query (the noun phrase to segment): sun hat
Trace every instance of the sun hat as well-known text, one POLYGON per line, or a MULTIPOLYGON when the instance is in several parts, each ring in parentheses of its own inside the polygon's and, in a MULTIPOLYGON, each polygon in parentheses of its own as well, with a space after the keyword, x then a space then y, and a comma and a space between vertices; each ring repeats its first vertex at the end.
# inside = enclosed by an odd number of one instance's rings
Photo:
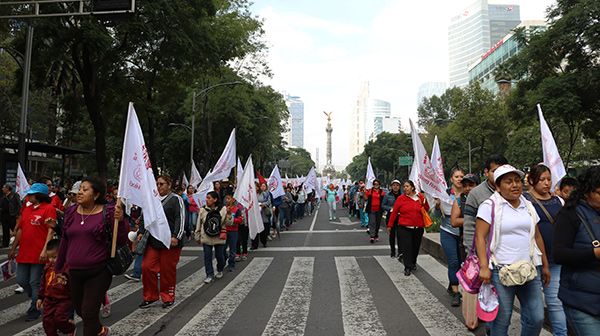
POLYGON ((31 187, 27 192, 27 195, 36 194, 42 194, 47 196, 49 192, 49 190, 47 185, 43 183, 34 183, 31 187))
POLYGON ((509 173, 514 173, 519 174, 520 178, 524 178, 525 174, 523 171, 519 170, 512 166, 508 164, 506 164, 497 168, 494 172, 494 181, 497 185, 498 180, 503 176, 509 173))
POLYGON ((479 184, 480 181, 478 176, 474 174, 470 173, 464 176, 461 182, 461 183, 466 182, 472 182, 476 184, 479 184))
POLYGON ((490 322, 494 321, 498 313, 499 308, 499 304, 498 297, 496 290, 491 284, 487 284, 483 283, 478 294, 478 303, 476 309, 477 315, 479 319, 486 322, 490 322))
POLYGON ((400 185, 401 185, 401 182, 399 180, 395 179, 391 182, 390 186, 391 184, 392 186, 395 182, 396 183, 400 185))

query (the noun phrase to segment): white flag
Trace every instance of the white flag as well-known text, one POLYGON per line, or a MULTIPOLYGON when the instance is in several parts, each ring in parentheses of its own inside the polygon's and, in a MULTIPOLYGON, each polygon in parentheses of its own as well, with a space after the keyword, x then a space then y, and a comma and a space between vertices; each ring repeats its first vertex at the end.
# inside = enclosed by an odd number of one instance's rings
POLYGON ((168 248, 170 247, 171 237, 171 231, 161 203, 160 196, 156 187, 156 183, 141 129, 133 104, 129 104, 128 116, 124 140, 119 181, 118 196, 127 202, 141 207, 143 212, 144 220, 144 226, 152 236, 160 241, 168 248))
POLYGON ((566 170, 563 162, 560 156, 557 146, 550 130, 544 118, 540 104, 537 104, 540 122, 540 126, 543 152, 543 163, 551 170, 552 186, 552 190, 554 190, 559 181, 566 175, 566 170))
POLYGON ((192 196, 195 202, 200 206, 204 206, 206 203, 206 197, 208 193, 209 192, 214 190, 213 180, 212 182, 209 178, 210 174, 211 176, 211 171, 209 171, 204 179, 200 184, 200 185, 197 189, 196 194, 195 192, 192 196))
POLYGON ((369 156, 368 161, 366 176, 366 189, 371 189, 373 185, 373 181, 376 179, 371 162, 371 160, 369 156))
POLYGON ((184 188, 188 188, 186 187, 190 185, 190 184, 184 172, 182 180, 182 184, 184 188))
POLYGON ((304 188, 307 193, 309 193, 317 189, 317 181, 316 172, 314 167, 311 167, 304 181, 304 188))
POLYGON ((26 196, 27 192, 30 188, 30 186, 26 177, 21 167, 20 163, 18 163, 17 169, 16 184, 15 191, 20 197, 20 199, 22 199, 26 196))
MULTIPOLYGON (((447 190, 448 186, 445 178, 443 166, 443 160, 440 149, 437 134, 434 138, 434 142, 432 151, 431 162, 433 170, 437 178, 438 184, 444 191, 447 190)), ((450 201, 450 199, 447 200, 450 201)))
POLYGON ((232 168, 236 167, 236 148, 235 129, 233 129, 231 133, 225 148, 223 152, 215 165, 212 170, 212 173, 205 176, 205 180, 209 180, 211 183, 216 181, 220 181, 224 179, 229 177, 232 168))
POLYGON ((198 187, 202 181, 202 178, 193 160, 191 162, 191 174, 189 184, 193 186, 195 187, 193 188, 198 188, 198 187))
POLYGON ((268 180, 268 186, 273 198, 276 198, 285 195, 285 191, 283 186, 283 182, 281 178, 279 170, 277 165, 275 165, 268 180))
POLYGON ((250 156, 246 164, 234 195, 234 198, 243 206, 247 209, 248 213, 247 220, 248 220, 249 234, 251 239, 254 239, 258 233, 263 231, 264 227, 262 219, 261 212, 257 196, 252 158, 250 156))
POLYGON ((238 156, 237 160, 237 164, 236 183, 239 184, 238 182, 241 180, 243 173, 243 167, 240 159, 238 156))
POLYGON ((411 173, 411 178, 418 190, 423 192, 434 198, 438 198, 447 203, 451 202, 444 186, 446 184, 444 179, 439 177, 431 163, 423 144, 417 131, 411 121, 410 121, 414 155, 413 169, 411 173))

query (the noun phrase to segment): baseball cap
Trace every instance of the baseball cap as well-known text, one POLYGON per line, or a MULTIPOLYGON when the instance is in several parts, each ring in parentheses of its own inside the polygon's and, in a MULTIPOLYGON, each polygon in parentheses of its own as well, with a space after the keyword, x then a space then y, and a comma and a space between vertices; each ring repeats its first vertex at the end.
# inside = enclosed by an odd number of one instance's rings
POLYGON ((35 194, 39 194, 48 195, 49 191, 49 190, 47 185, 43 183, 33 183, 31 187, 27 192, 27 195, 35 194))
POLYGON ((478 294, 478 303, 476 309, 477 315, 479 319, 486 322, 490 322, 494 321, 498 313, 499 305, 498 296, 495 288, 491 284, 487 284, 483 283, 478 294))
POLYGON ((480 181, 478 176, 474 174, 470 173, 468 174, 467 174, 463 177, 462 182, 472 182, 476 184, 479 184, 480 181))
POLYGON ((394 185, 392 184, 396 183, 400 185, 402 185, 400 181, 396 179, 394 179, 391 183, 390 185, 394 185))
POLYGON ((497 182, 500 177, 509 173, 517 173, 522 179, 525 175, 524 172, 523 172, 508 164, 506 164, 497 168, 494 172, 494 182, 497 182))

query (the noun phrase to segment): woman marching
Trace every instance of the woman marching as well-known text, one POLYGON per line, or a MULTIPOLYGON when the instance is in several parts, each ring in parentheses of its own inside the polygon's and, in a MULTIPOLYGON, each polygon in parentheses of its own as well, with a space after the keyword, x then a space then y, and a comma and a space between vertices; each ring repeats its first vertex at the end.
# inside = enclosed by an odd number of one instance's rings
POLYGON ((524 173, 509 165, 505 164, 497 168, 493 174, 497 191, 487 200, 480 205, 477 215, 475 238, 476 250, 480 265, 479 277, 484 283, 493 285, 497 293, 499 305, 497 315, 490 325, 491 336, 507 335, 512 316, 514 299, 518 298, 521 305, 521 335, 539 335, 544 321, 544 308, 541 287, 543 282, 546 287, 550 281, 550 271, 543 240, 537 225, 539 218, 532 204, 522 196, 524 173), (542 265, 541 279, 536 269, 538 265, 542 265))
POLYGON ((543 239, 545 249, 550 267, 551 279, 547 287, 544 287, 544 300, 547 306, 549 318, 552 326, 552 331, 554 336, 567 336, 567 322, 562 303, 558 297, 561 270, 561 266, 554 262, 552 245, 554 238, 554 225, 555 219, 563 206, 563 201, 557 196, 552 195, 551 191, 552 183, 551 173, 549 168, 543 164, 538 164, 531 167, 529 172, 527 181, 530 185, 529 192, 524 194, 525 198, 533 204, 539 218, 538 227, 543 239))
POLYGON ((366 190, 364 197, 367 202, 366 205, 366 212, 368 215, 368 220, 370 239, 370 243, 372 244, 377 241, 379 241, 379 233, 383 212, 383 210, 381 206, 385 192, 381 188, 381 182, 376 178, 373 182, 373 188, 366 190))
POLYGON ((388 232, 391 232, 391 225, 397 221, 398 225, 400 244, 403 256, 404 272, 405 276, 410 276, 412 272, 416 270, 417 257, 420 249, 421 241, 424 231, 424 223, 421 209, 429 210, 429 206, 424 196, 417 193, 414 183, 408 179, 403 185, 404 194, 398 197, 392 209, 391 216, 388 220, 388 232))
POLYGON ((225 256, 224 251, 227 238, 226 222, 227 212, 227 208, 222 206, 219 201, 220 197, 216 191, 210 191, 206 197, 206 205, 199 210, 199 215, 194 237, 197 242, 203 245, 204 262, 206 275, 204 282, 208 284, 212 282, 214 278, 220 279, 223 275, 223 270, 225 266, 225 256), (213 247, 214 249, 214 254, 217 260, 217 273, 215 274, 212 261, 213 257, 213 247))
POLYGON ((329 214, 329 221, 337 219, 336 214, 336 203, 337 189, 332 182, 329 184, 330 185, 323 188, 325 190, 326 194, 326 199, 328 204, 329 214))

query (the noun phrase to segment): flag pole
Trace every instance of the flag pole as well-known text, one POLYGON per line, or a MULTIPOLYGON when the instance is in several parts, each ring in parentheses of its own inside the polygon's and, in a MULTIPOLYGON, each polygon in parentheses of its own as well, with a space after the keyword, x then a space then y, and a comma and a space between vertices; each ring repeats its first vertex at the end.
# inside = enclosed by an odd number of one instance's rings
MULTIPOLYGON (((112 235, 111 256, 111 258, 114 258, 116 254, 116 251, 117 237, 119 220, 118 220, 115 215, 114 221, 112 235)), ((116 207, 122 207, 122 202, 120 197, 118 197, 116 207)), ((116 210, 116 208, 115 207, 115 212, 116 210)))

